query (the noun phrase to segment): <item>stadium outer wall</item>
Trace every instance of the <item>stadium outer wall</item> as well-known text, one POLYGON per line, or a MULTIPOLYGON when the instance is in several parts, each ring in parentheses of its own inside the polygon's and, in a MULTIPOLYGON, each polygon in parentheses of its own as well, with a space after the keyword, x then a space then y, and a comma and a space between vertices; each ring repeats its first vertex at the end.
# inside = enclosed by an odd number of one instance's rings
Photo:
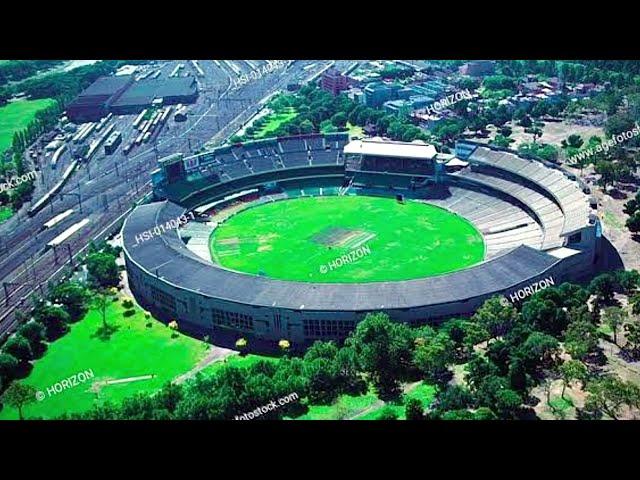
MULTIPOLYGON (((162 198, 175 198, 178 203, 163 201, 137 207, 125 221, 122 229, 124 253, 130 288, 140 304, 162 321, 177 320, 180 330, 199 336, 208 335, 215 344, 233 346, 238 338, 247 338, 252 349, 267 351, 276 349, 278 340, 288 339, 295 349, 301 349, 317 340, 342 340, 368 313, 383 311, 393 320, 416 325, 439 322, 447 318, 472 315, 482 303, 493 296, 500 295, 514 302, 523 301, 538 289, 567 282, 580 282, 593 276, 600 246, 597 222, 579 230, 578 239, 567 245, 572 252, 567 255, 555 255, 523 245, 480 264, 448 274, 408 281, 352 284, 322 284, 284 281, 230 271, 212 264, 198 257, 185 246, 177 231, 167 231, 139 244, 140 235, 184 214, 193 208, 249 187, 316 178, 343 178, 346 185, 351 179, 338 153, 338 163, 308 165, 240 177, 218 183, 202 180, 186 182, 178 189, 167 183, 169 167, 177 162, 172 159, 163 166, 162 175, 154 174, 154 191, 162 198)), ((460 186, 460 178, 445 175, 443 182, 460 186)), ((403 189, 390 186, 390 191, 396 193, 403 189)), ((382 172, 368 172, 387 177, 382 172)))
POLYGON ((342 340, 369 312, 384 311, 394 320, 416 325, 438 322, 451 317, 471 315, 490 296, 501 295, 518 303, 542 286, 558 285, 566 281, 578 281, 591 275, 596 240, 594 227, 585 232, 583 252, 563 259, 523 246, 494 259, 458 272, 414 281, 355 284, 304 284, 278 281, 232 272, 206 264, 202 259, 195 259, 181 242, 176 232, 138 244, 135 235, 187 210, 167 201, 138 207, 126 221, 123 230, 125 260, 130 288, 141 306, 163 321, 177 320, 181 329, 196 336, 208 335, 216 344, 232 346, 239 337, 247 338, 253 348, 265 351, 274 350, 279 339, 288 339, 296 348, 303 348, 317 340, 342 340), (328 304, 326 298, 339 299, 328 304))

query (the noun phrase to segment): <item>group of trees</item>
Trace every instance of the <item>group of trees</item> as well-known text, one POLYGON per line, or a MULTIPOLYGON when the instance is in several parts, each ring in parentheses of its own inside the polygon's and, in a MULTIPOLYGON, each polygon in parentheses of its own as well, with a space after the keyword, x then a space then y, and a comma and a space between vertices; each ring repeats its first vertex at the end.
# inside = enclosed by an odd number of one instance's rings
POLYGON ((117 287, 120 281, 120 270, 116 263, 116 259, 120 255, 121 247, 114 247, 104 242, 97 245, 92 242, 89 246, 87 255, 85 260, 89 277, 90 285, 97 290, 106 290, 113 287, 117 287))
MULTIPOLYGON (((376 126, 378 134, 386 135, 395 140, 410 141, 417 139, 426 140, 430 138, 427 133, 411 123, 406 116, 391 114, 379 108, 372 108, 353 101, 343 94, 334 96, 314 85, 306 85, 295 94, 282 94, 272 100, 269 107, 277 113, 281 113, 292 109, 298 113, 294 118, 282 124, 273 132, 273 136, 283 136, 322 132, 326 133, 344 131, 347 123, 362 127, 371 124, 376 126)), ((246 139, 250 139, 253 132, 259 128, 260 122, 253 128, 247 129, 246 139)), ((243 137, 233 137, 230 142, 245 141, 243 137)))
POLYGON ((18 81, 32 76, 38 72, 47 70, 63 63, 61 60, 11 60, 0 63, 0 86, 12 81, 18 81))
MULTIPOLYGON (((41 135, 52 128, 57 122, 58 117, 64 108, 57 100, 54 104, 36 113, 35 117, 24 130, 15 133, 13 139, 11 150, 11 163, 0 159, 0 178, 6 179, 11 176, 23 175, 27 170, 23 160, 25 149, 41 135)), ((24 203, 30 199, 34 189, 34 180, 30 180, 20 184, 8 191, 0 192, 0 205, 10 205, 14 211, 20 208, 24 203)))
MULTIPOLYGON (((260 361, 247 368, 226 366, 208 378, 199 377, 183 385, 167 384, 157 395, 136 395, 119 406, 109 404, 98 406, 84 414, 69 416, 73 418, 94 419, 176 419, 229 420, 294 392, 305 402, 293 402, 262 415, 260 419, 279 419, 285 417, 296 417, 306 412, 308 404, 331 404, 344 394, 358 395, 366 392, 368 382, 372 383, 381 397, 386 399, 397 398, 401 394, 400 385, 403 380, 420 379, 421 371, 436 372, 450 361, 438 344, 445 338, 430 329, 412 329, 406 325, 393 322, 384 314, 368 314, 341 347, 333 342, 316 342, 299 358, 286 355, 278 361, 260 361)), ((416 405, 409 407, 415 413, 416 405)))
POLYGON ((632 233, 637 234, 640 232, 640 192, 637 192, 634 198, 625 203, 623 210, 629 217, 626 221, 626 226, 632 233))
MULTIPOLYGON (((543 100, 514 108, 499 104, 500 99, 517 93, 518 86, 526 74, 537 73, 548 76, 562 74, 567 81, 587 81, 588 74, 571 72, 601 71, 595 67, 587 68, 583 64, 549 61, 498 61, 498 73, 484 78, 481 82, 477 79, 465 77, 458 80, 457 87, 475 89, 482 86, 482 94, 486 101, 481 103, 470 100, 461 100, 451 107, 456 116, 443 119, 430 127, 428 131, 418 128, 409 116, 401 113, 391 114, 380 108, 373 108, 351 101, 344 94, 335 97, 313 85, 304 86, 296 95, 281 95, 270 104, 276 112, 283 111, 285 107, 294 107, 299 116, 281 125, 274 133, 275 137, 316 132, 328 132, 344 130, 346 122, 360 126, 375 124, 378 133, 396 140, 409 141, 417 139, 435 142, 449 147, 467 130, 472 132, 483 131, 490 123, 500 128, 510 121, 516 122, 533 135, 534 143, 542 134, 540 118, 547 116, 556 117, 574 106, 566 95, 550 100, 543 100)), ((616 96, 612 101, 615 106, 610 113, 615 114, 622 101, 622 94, 611 88, 600 95, 616 96)), ((557 160, 557 150, 549 145, 543 145, 540 153, 547 159, 557 160)), ((493 143, 506 147, 511 143, 507 135, 500 133, 493 143)), ((400 77, 412 74, 409 69, 392 68, 400 77)), ((609 130, 619 133, 617 124, 622 122, 614 118, 610 122, 609 130)), ((619 72, 609 72, 612 78, 618 78, 619 72)), ((394 74, 389 78, 400 78, 394 74)))
MULTIPOLYGON (((8 388, 12 381, 24 377, 30 371, 30 362, 42 356, 46 350, 46 343, 54 341, 68 332, 69 325, 83 318, 91 305, 98 308, 111 302, 113 297, 109 289, 119 285, 119 270, 115 260, 119 254, 119 248, 114 248, 104 242, 98 245, 91 243, 85 260, 89 277, 88 287, 76 281, 64 281, 50 288, 46 297, 34 300, 35 305, 28 317, 20 313, 16 314, 21 325, 13 336, 8 338, 0 351, 0 392, 8 388)), ((22 397, 23 388, 17 386, 7 393, 10 402, 22 397)))
MULTIPOLYGON (((623 408, 640 406, 640 388, 613 375, 599 373, 603 356, 598 343, 600 325, 607 325, 613 333, 613 342, 619 342, 619 333, 635 329, 635 336, 626 334, 628 349, 637 351, 640 346, 640 327, 616 303, 614 295, 618 292, 637 297, 640 275, 633 271, 599 275, 586 288, 567 283, 539 291, 517 307, 497 297, 489 299, 470 319, 451 319, 438 327, 424 326, 415 328, 391 321, 385 313, 368 314, 341 346, 331 342, 315 342, 302 357, 285 356, 277 361, 260 361, 247 368, 226 366, 208 378, 199 377, 182 385, 168 384, 156 395, 139 394, 118 405, 107 403, 82 414, 69 415, 64 418, 99 419, 229 419, 295 392, 301 400, 271 411, 260 418, 277 419, 305 414, 308 404, 331 404, 344 394, 359 395, 372 386, 382 400, 394 400, 401 396, 403 383, 423 380, 438 386, 436 400, 427 413, 418 401, 406 402, 407 419, 509 419, 530 417, 531 388, 544 385, 548 396, 550 380, 562 381, 562 397, 569 386, 581 385, 587 395, 584 409, 578 412, 581 418, 619 417, 623 408), (451 366, 465 363, 465 384, 451 384, 451 366)), ((382 417, 391 419, 395 415, 390 411, 382 417)))
POLYGON ((498 60, 497 65, 498 72, 504 75, 519 77, 529 74, 539 75, 543 77, 562 77, 566 82, 583 83, 601 83, 609 82, 616 87, 622 87, 635 84, 640 73, 633 61, 600 61, 596 60, 578 61, 532 60, 498 60))
POLYGON ((23 376, 28 373, 30 362, 42 356, 46 350, 46 342, 52 342, 68 331, 70 324, 81 319, 87 311, 90 298, 88 291, 84 286, 76 282, 68 281, 59 284, 51 289, 46 298, 38 300, 31 313, 29 319, 22 314, 18 319, 22 324, 15 333, 5 343, 0 351, 0 391, 6 389, 12 381, 23 376))
MULTIPOLYGON (((581 171, 589 165, 593 164, 595 173, 600 175, 598 183, 605 188, 610 185, 614 185, 619 181, 630 177, 636 169, 638 165, 637 155, 626 148, 638 137, 633 137, 623 144, 617 143, 611 147, 608 143, 608 138, 604 140, 597 136, 591 136, 586 144, 580 135, 574 134, 562 141, 562 149, 569 165, 579 168, 581 171)), ((617 115, 610 118, 605 128, 605 132, 614 136, 620 133, 630 131, 627 127, 633 128, 634 124, 628 124, 629 117, 625 115, 617 115), (626 120, 620 120, 623 116, 626 120)))
POLYGON ((583 414, 595 416, 606 414, 613 418, 622 406, 637 406, 640 401, 640 389, 613 376, 597 375, 597 368, 587 368, 593 363, 601 360, 598 327, 603 321, 615 332, 623 325, 636 325, 638 322, 625 323, 627 317, 619 307, 605 307, 615 303, 613 295, 617 291, 632 295, 636 292, 640 281, 639 273, 622 271, 596 277, 587 288, 566 284, 540 291, 523 303, 519 311, 501 304, 497 299, 490 300, 468 321, 458 320, 448 328, 460 329, 457 337, 460 345, 470 347, 483 338, 488 342, 485 350, 461 350, 468 358, 466 381, 469 388, 458 386, 444 388, 438 395, 435 407, 431 413, 432 418, 474 418, 468 409, 487 408, 500 418, 511 418, 527 415, 524 408, 533 386, 548 383, 550 379, 559 378, 563 383, 562 396, 567 386, 574 382, 581 382, 589 394, 583 414), (562 350, 571 355, 571 359, 562 361, 562 350), (593 308, 589 309, 587 302, 591 297, 593 308))

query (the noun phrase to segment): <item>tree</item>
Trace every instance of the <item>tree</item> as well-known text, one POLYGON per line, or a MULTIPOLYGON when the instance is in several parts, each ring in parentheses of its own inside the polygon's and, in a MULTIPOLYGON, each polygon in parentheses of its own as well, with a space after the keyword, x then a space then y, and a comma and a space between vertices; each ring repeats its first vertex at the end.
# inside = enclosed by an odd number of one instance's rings
POLYGON ((108 291, 103 289, 98 289, 100 290, 95 291, 93 296, 92 303, 93 307, 100 311, 102 320, 103 328, 108 329, 109 327, 107 323, 106 316, 107 309, 111 302, 112 298, 108 291))
POLYGON ((472 391, 478 391, 487 377, 498 375, 499 371, 495 364, 483 356, 476 353, 475 352, 467 365, 465 376, 466 383, 471 387, 472 391))
POLYGON ((609 116, 605 124, 605 133, 607 137, 611 137, 631 130, 635 127, 634 119, 630 117, 628 113, 621 113, 609 116))
POLYGON ((585 410, 590 412, 599 414, 603 413, 607 415, 612 419, 617 420, 623 406, 640 407, 640 387, 630 382, 625 382, 614 376, 606 376, 595 380, 588 383, 586 389, 588 396, 585 402, 585 410))
MULTIPOLYGON (((572 134, 567 138, 566 142, 566 146, 578 149, 584 144, 584 142, 580 135, 576 134, 572 134)), ((564 145, 565 141, 563 141, 564 145)))
POLYGON ((314 126, 312 122, 308 119, 304 119, 300 124, 300 130, 301 134, 308 134, 313 132, 314 130, 314 126))
POLYGON ((568 321, 567 315, 563 308, 552 301, 547 299, 539 294, 536 294, 524 303, 521 311, 522 319, 534 329, 554 336, 559 337, 566 328, 568 321))
POLYGON ((470 391, 464 387, 459 385, 450 385, 440 390, 437 396, 436 406, 439 411, 443 411, 467 409, 474 406, 475 400, 470 391))
POLYGON ((616 281, 622 290, 626 295, 632 295, 640 285, 640 274, 635 270, 619 270, 615 273, 616 281))
POLYGON ((118 267, 116 263, 116 256, 110 253, 102 251, 98 251, 89 254, 86 259, 87 269, 91 279, 97 286, 105 288, 118 286, 120 279, 118 267))
POLYGON ((518 393, 511 389, 509 383, 505 378, 492 375, 483 380, 481 387, 478 390, 476 395, 479 403, 498 413, 500 418, 512 418, 522 403, 522 399, 518 393))
POLYGON ((13 379, 17 376, 19 369, 19 362, 17 358, 12 355, 7 353, 0 353, 0 380, 2 380, 2 384, 6 385, 9 381, 13 379))
POLYGON ((476 312, 471 319, 477 322, 487 330, 492 338, 504 335, 508 332, 514 323, 517 317, 517 310, 511 304, 503 305, 500 297, 494 296, 486 301, 476 312))
POLYGON ((380 413, 377 418, 377 420, 384 421, 388 421, 397 420, 398 416, 394 409, 392 408, 388 405, 384 406, 386 407, 383 407, 380 413))
POLYGON ((520 120, 520 122, 519 122, 522 127, 528 128, 532 126, 533 124, 533 122, 529 116, 525 114, 520 120))
POLYGON ((628 314, 627 311, 619 307, 608 307, 602 310, 603 318, 606 325, 610 327, 613 333, 613 341, 615 345, 618 345, 617 336, 618 328, 624 324, 628 318, 628 314))
POLYGON ((600 160, 595 163, 595 172, 600 175, 599 184, 605 188, 609 185, 613 185, 619 178, 618 170, 613 162, 605 160, 600 160))
POLYGON ((413 398, 409 398, 405 406, 405 416, 407 420, 424 420, 424 415, 422 403, 417 399, 413 398))
POLYGON ((45 326, 46 332, 46 336, 48 340, 53 340, 67 332, 70 319, 69 315, 63 307, 59 305, 54 305, 46 303, 43 303, 35 307, 33 315, 34 320, 45 326))
POLYGON ((634 295, 629 299, 629 302, 632 308, 632 313, 635 315, 640 315, 640 293, 638 293, 634 295))
POLYGON ((308 390, 309 400, 316 403, 325 404, 331 403, 341 392, 339 376, 332 359, 322 358, 307 359, 305 355, 304 366, 304 374, 308 381, 308 390))
POLYGON ((637 233, 640 232, 640 210, 638 210, 626 220, 625 224, 628 229, 633 233, 637 233))
POLYGON ((627 214, 628 215, 633 215, 636 211, 640 210, 640 191, 636 193, 635 197, 630 200, 624 204, 623 212, 627 214))
POLYGON ((23 413, 23 407, 36 401, 36 390, 34 387, 16 382, 15 382, 7 388, 3 396, 3 401, 10 406, 18 410, 20 420, 24 420, 23 413))
POLYGON ((331 122, 336 128, 341 129, 345 127, 347 122, 347 118, 345 114, 346 113, 340 112, 338 113, 337 113, 331 117, 331 122))
POLYGON ((530 385, 530 377, 527 372, 526 362, 520 358, 516 357, 509 363, 508 377, 510 386, 514 391, 525 393, 530 385))
POLYGON ((613 301, 615 290, 615 278, 610 273, 605 273, 594 278, 589 285, 589 289, 592 294, 597 296, 602 303, 609 304, 613 301))
POLYGON ((570 385, 574 381, 584 382, 586 380, 588 373, 587 367, 579 360, 568 360, 561 365, 559 369, 563 382, 561 397, 564 398, 566 387, 570 385))
POLYGON ((525 362, 528 371, 532 372, 540 366, 548 366, 555 363, 555 358, 559 351, 559 344, 557 339, 550 335, 535 331, 530 334, 526 340, 518 349, 518 354, 525 362))
POLYGON ((497 134, 491 143, 498 147, 507 148, 510 146, 509 145, 514 141, 510 139, 501 134, 497 134))
POLYGON ((624 325, 625 334, 627 342, 625 349, 629 351, 634 358, 637 358, 640 347, 640 324, 634 322, 632 323, 628 323, 624 325))
POLYGON ((347 340, 346 345, 353 348, 361 368, 365 373, 369 374, 382 398, 398 395, 399 391, 399 380, 407 376, 412 364, 413 344, 413 334, 408 326, 404 324, 391 322, 388 316, 383 313, 368 314, 357 326, 355 330, 347 340))
POLYGON ((79 283, 71 281, 72 282, 64 282, 57 285, 53 288, 49 296, 52 303, 58 303, 65 306, 71 321, 76 321, 80 319, 86 314, 88 307, 89 293, 86 288, 79 283))
POLYGON ((33 358, 33 353, 29 341, 25 338, 18 334, 15 334, 6 342, 3 348, 3 351, 13 356, 22 362, 27 362, 33 358))
POLYGON ((575 359, 583 359, 598 349, 598 334, 596 326, 592 323, 587 321, 577 321, 570 324, 565 334, 565 348, 570 355, 575 359))
POLYGON ((418 369, 423 373, 428 380, 438 382, 446 371, 448 366, 453 362, 454 346, 450 338, 444 333, 439 333, 416 346, 414 354, 414 363, 418 369))
POLYGON ((41 345, 45 338, 45 328, 42 324, 32 320, 28 322, 21 326, 18 330, 18 334, 27 339, 29 343, 32 350, 33 351, 37 350, 41 345))

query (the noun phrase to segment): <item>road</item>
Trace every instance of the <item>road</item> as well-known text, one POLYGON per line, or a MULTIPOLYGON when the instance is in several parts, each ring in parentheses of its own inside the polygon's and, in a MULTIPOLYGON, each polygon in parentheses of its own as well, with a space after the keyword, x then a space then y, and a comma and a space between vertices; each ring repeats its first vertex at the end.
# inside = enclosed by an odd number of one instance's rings
MULTIPOLYGON (((33 303, 29 299, 33 293, 45 294, 49 282, 60 277, 84 253, 91 240, 103 239, 118 229, 120 223, 136 202, 151 192, 150 172, 157 167, 157 159, 176 152, 182 152, 186 155, 199 151, 208 142, 216 142, 231 135, 258 110, 261 101, 278 90, 285 90, 288 83, 302 81, 325 66, 330 62, 318 62, 313 69, 303 72, 303 67, 313 62, 296 61, 286 69, 277 70, 239 88, 234 88, 234 80, 238 75, 266 65, 266 61, 230 61, 226 63, 200 59, 199 64, 204 72, 204 77, 198 76, 191 62, 176 60, 152 64, 147 68, 161 71, 160 77, 168 76, 178 63, 184 63, 183 72, 189 72, 197 78, 200 94, 196 104, 190 106, 186 122, 174 122, 171 116, 154 142, 135 147, 126 157, 122 152, 122 147, 133 140, 138 132, 132 125, 136 115, 116 116, 110 121, 116 130, 122 132, 123 142, 113 155, 105 155, 103 148, 86 164, 81 165, 54 200, 30 219, 26 213, 31 204, 27 204, 12 218, 0 226, 0 278, 3 289, 0 299, 0 335, 11 331, 16 327, 15 311, 27 311, 33 303), (91 221, 56 249, 46 249, 47 243, 74 224, 86 218, 91 221), (74 209, 73 213, 51 229, 43 229, 44 222, 69 209, 74 209)), ((40 157, 36 162, 39 174, 33 200, 37 200, 60 179, 62 171, 73 161, 68 150, 61 158, 55 170, 50 168, 50 156, 40 157)), ((88 142, 102 134, 103 130, 89 137, 88 142)))

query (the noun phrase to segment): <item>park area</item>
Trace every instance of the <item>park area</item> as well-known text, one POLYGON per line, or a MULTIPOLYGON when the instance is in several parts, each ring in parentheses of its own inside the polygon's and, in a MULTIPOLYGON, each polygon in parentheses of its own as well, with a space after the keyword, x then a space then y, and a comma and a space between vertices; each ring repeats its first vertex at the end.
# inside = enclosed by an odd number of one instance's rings
POLYGON ((0 154, 9 148, 12 144, 14 134, 19 131, 25 129, 34 118, 37 112, 48 107, 55 102, 50 99, 39 99, 35 100, 22 100, 10 102, 4 106, 0 107, 0 154))
POLYGON ((256 131, 252 134, 252 138, 257 140, 258 139, 267 138, 271 137, 278 128, 292 120, 298 115, 294 107, 287 107, 278 112, 273 112, 258 120, 255 125, 256 131))
MULTIPOLYGON (((43 357, 35 361, 33 369, 28 377, 20 381, 46 393, 48 388, 80 372, 92 371, 94 377, 87 381, 49 396, 25 407, 25 417, 51 419, 66 413, 80 413, 106 401, 118 403, 127 397, 139 392, 152 392, 157 390, 165 383, 189 371, 208 354, 209 345, 200 341, 173 331, 165 325, 152 319, 146 319, 142 310, 137 307, 129 310, 124 308, 120 300, 109 305, 107 309, 107 329, 103 324, 101 311, 92 310, 78 323, 71 325, 71 330, 63 337, 50 344, 43 357)), ((18 419, 17 411, 6 406, 0 412, 0 419, 18 419)))

